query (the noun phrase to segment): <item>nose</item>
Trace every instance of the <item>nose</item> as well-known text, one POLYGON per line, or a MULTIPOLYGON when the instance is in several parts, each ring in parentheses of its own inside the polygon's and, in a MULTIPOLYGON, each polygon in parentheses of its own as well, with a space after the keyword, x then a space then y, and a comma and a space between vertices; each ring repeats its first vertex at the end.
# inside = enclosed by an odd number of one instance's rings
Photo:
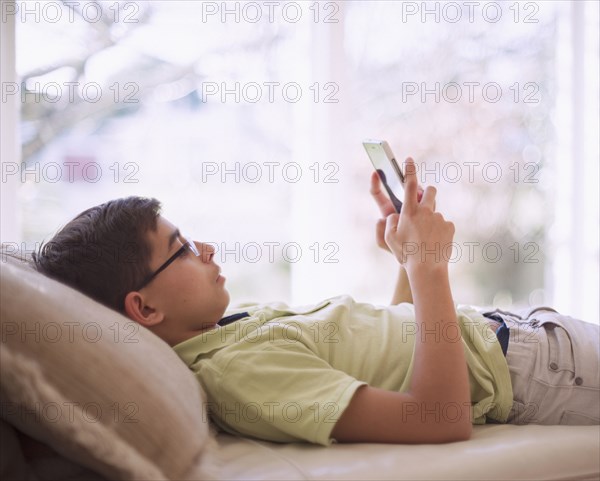
POLYGON ((214 257, 215 249, 211 244, 194 241, 195 244, 200 254, 202 261, 206 263, 211 261, 214 257))

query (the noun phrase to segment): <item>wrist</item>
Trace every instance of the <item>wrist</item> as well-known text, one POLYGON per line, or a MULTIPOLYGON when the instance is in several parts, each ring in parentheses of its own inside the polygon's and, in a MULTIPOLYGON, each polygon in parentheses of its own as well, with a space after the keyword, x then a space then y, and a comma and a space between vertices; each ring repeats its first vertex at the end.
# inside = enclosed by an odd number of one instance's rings
POLYGON ((410 265, 403 265, 404 270, 405 269, 408 276, 411 280, 417 281, 421 279, 428 279, 432 277, 440 278, 441 277, 449 277, 448 264, 444 262, 439 262, 437 263, 417 263, 410 265))

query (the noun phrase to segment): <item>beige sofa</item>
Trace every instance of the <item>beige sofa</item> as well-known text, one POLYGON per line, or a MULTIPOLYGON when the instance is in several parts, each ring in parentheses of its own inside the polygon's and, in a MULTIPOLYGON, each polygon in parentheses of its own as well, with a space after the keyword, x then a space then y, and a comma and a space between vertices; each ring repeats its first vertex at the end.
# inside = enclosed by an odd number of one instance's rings
POLYGON ((470 441, 439 445, 340 444, 327 447, 304 444, 277 444, 216 432, 207 420, 202 387, 166 343, 138 325, 69 288, 36 273, 24 259, 8 255, 10 247, 2 251, 1 267, 0 434, 1 440, 0 479, 40 479, 160 479, 183 480, 212 479, 542 479, 600 479, 600 426, 535 426, 494 425, 476 426, 470 441))

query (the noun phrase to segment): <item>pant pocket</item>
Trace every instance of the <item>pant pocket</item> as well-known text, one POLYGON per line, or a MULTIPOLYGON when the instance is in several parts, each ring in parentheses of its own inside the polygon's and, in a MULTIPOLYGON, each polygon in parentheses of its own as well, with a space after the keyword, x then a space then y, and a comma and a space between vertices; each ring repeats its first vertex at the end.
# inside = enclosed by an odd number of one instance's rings
POLYGON ((575 363, 573 349, 571 340, 565 329, 558 325, 553 323, 547 323, 542 326, 545 328, 548 341, 548 356, 547 367, 550 372, 559 375, 554 377, 558 383, 552 382, 553 385, 572 385, 575 374, 575 363))
POLYGON ((560 419, 559 424, 564 425, 576 426, 593 425, 600 425, 600 419, 589 416, 585 414, 572 411, 564 411, 560 419))

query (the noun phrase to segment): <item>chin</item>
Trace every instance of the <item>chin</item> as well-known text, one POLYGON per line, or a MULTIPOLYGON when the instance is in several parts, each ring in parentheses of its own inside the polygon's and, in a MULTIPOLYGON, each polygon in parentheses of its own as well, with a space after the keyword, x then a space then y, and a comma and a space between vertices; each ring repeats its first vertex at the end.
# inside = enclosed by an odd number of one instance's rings
POLYGON ((224 305, 223 310, 224 312, 227 308, 230 302, 230 296, 229 292, 225 289, 224 290, 224 305))

